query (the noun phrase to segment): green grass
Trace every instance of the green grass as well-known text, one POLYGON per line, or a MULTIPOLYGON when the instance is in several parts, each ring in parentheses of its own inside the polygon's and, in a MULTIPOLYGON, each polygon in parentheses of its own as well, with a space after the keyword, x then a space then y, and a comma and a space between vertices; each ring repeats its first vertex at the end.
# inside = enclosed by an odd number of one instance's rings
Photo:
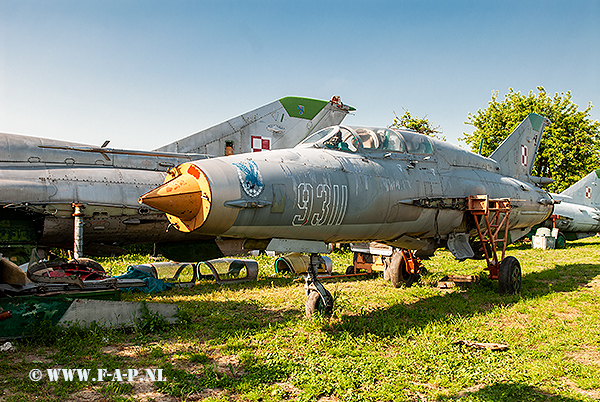
MULTIPOLYGON (((568 243, 566 250, 532 250, 529 245, 510 246, 507 253, 519 259, 524 275, 521 295, 498 295, 496 283, 485 278, 468 289, 441 290, 434 286, 445 274, 484 275, 482 261, 456 262, 448 252, 440 251, 425 263, 428 272, 416 286, 396 289, 379 276, 327 281, 326 285, 336 300, 332 318, 304 318, 304 281, 273 273, 273 257, 258 257, 261 271, 257 282, 223 286, 207 280, 190 289, 179 289, 152 295, 137 293, 125 294, 125 300, 177 303, 183 319, 179 325, 168 326, 154 317, 134 330, 120 330, 99 328, 46 331, 47 337, 16 342, 17 352, 0 354, 0 401, 62 400, 70 396, 76 400, 158 400, 172 396, 175 400, 254 401, 580 401, 600 399, 600 238, 568 243), (146 384, 30 381, 29 370, 59 367, 122 369, 163 368, 167 381, 146 384), (506 344, 510 348, 504 352, 475 349, 453 343, 460 340, 506 344)), ((117 274, 125 271, 127 265, 145 262, 144 257, 134 256, 127 259, 104 261, 117 274)), ((350 253, 332 254, 336 272, 344 272, 352 257, 350 253)))

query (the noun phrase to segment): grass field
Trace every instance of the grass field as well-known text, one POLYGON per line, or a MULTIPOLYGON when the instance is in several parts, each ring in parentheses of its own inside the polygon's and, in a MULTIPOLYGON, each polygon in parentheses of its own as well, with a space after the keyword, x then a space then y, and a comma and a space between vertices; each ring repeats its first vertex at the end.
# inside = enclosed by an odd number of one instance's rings
MULTIPOLYGON (((125 300, 178 303, 182 323, 170 327, 157 317, 149 316, 137 329, 123 330, 94 327, 89 330, 38 328, 36 338, 16 342, 16 352, 0 352, 0 401, 67 400, 79 401, 176 400, 242 401, 580 401, 600 399, 600 237, 569 243, 565 250, 531 250, 530 245, 510 246, 507 253, 518 258, 524 273, 521 295, 498 295, 497 283, 484 279, 467 289, 438 290, 436 282, 446 274, 482 274, 483 261, 456 262, 448 252, 440 251, 425 264, 428 272, 414 287, 395 289, 380 277, 328 281, 326 285, 336 299, 332 318, 304 318, 304 281, 274 274, 273 258, 261 257, 259 282, 220 286, 207 280, 190 289, 179 289, 154 295, 126 294, 125 300), (166 381, 148 382, 34 381, 29 379, 30 371, 56 368, 129 369, 162 368, 166 381), (507 351, 493 351, 454 344, 461 340, 509 345, 507 351)), ((128 263, 141 261, 137 259, 106 260, 102 263, 116 273, 124 271, 128 263)), ((352 259, 350 253, 333 254, 335 271, 343 272, 352 259)))

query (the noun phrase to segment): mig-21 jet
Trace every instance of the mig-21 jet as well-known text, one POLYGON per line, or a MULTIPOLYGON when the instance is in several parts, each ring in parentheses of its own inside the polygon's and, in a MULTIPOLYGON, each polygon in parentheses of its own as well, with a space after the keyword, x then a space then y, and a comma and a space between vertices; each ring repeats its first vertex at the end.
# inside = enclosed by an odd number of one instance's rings
POLYGON ((520 263, 513 257, 504 257, 505 245, 526 235, 532 226, 544 221, 552 213, 553 199, 538 186, 546 180, 531 176, 531 170, 547 119, 531 113, 496 150, 488 159, 443 141, 408 130, 387 128, 333 126, 319 130, 292 149, 229 156, 184 163, 170 170, 165 183, 140 197, 140 203, 164 211, 175 228, 181 231, 223 238, 246 238, 246 248, 311 253, 306 285, 306 310, 309 315, 318 309, 329 313, 333 305, 331 295, 318 280, 316 272, 322 263, 319 253, 327 252, 327 243, 343 243, 376 241, 396 248, 389 269, 390 278, 395 285, 408 275, 416 275, 419 265, 413 250, 428 252, 445 246, 459 259, 486 257, 491 278, 498 279, 501 292, 519 292, 521 282, 520 263))
POLYGON ((566 240, 575 240, 596 235, 600 230, 600 189, 597 187, 600 182, 600 169, 596 169, 587 175, 564 191, 558 194, 551 193, 552 198, 560 203, 555 204, 553 213, 550 219, 546 220, 542 225, 551 228, 555 228, 559 230, 556 234, 556 248, 564 248, 566 240))
POLYGON ((212 155, 218 156, 243 152, 255 152, 294 146, 308 135, 327 126, 340 123, 353 108, 343 104, 337 96, 328 101, 298 97, 282 98, 252 111, 153 151, 125 150, 98 146, 12 134, 0 134, 0 252, 6 256, 19 256, 19 250, 28 250, 20 255, 20 263, 28 259, 30 247, 74 249, 76 258, 85 255, 109 255, 123 250, 119 246, 142 243, 156 243, 158 251, 166 257, 182 261, 202 261, 207 250, 211 256, 216 252, 214 239, 199 232, 187 233, 167 229, 169 224, 163 213, 138 204, 139 196, 162 183, 168 170, 180 164, 212 155))

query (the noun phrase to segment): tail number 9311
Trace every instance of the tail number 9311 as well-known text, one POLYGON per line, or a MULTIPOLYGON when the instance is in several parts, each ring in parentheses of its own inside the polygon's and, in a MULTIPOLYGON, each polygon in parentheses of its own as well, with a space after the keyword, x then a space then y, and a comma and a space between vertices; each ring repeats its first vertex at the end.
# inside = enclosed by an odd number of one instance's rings
POLYGON ((315 188, 311 183, 299 183, 297 190, 297 201, 296 206, 300 213, 294 216, 292 222, 292 226, 302 226, 309 225, 313 226, 332 225, 340 225, 346 213, 348 201, 348 187, 344 185, 317 184, 315 188))

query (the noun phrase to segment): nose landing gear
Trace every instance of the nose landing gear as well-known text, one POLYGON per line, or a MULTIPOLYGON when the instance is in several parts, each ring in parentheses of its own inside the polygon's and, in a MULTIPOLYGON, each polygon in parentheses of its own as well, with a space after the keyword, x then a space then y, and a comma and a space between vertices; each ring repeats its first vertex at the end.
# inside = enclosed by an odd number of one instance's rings
POLYGON ((315 253, 311 253, 310 260, 307 271, 305 286, 305 291, 307 299, 305 307, 306 316, 310 317, 317 313, 321 313, 326 316, 331 316, 333 309, 333 298, 331 294, 317 278, 317 270, 324 262, 320 255, 315 253))

